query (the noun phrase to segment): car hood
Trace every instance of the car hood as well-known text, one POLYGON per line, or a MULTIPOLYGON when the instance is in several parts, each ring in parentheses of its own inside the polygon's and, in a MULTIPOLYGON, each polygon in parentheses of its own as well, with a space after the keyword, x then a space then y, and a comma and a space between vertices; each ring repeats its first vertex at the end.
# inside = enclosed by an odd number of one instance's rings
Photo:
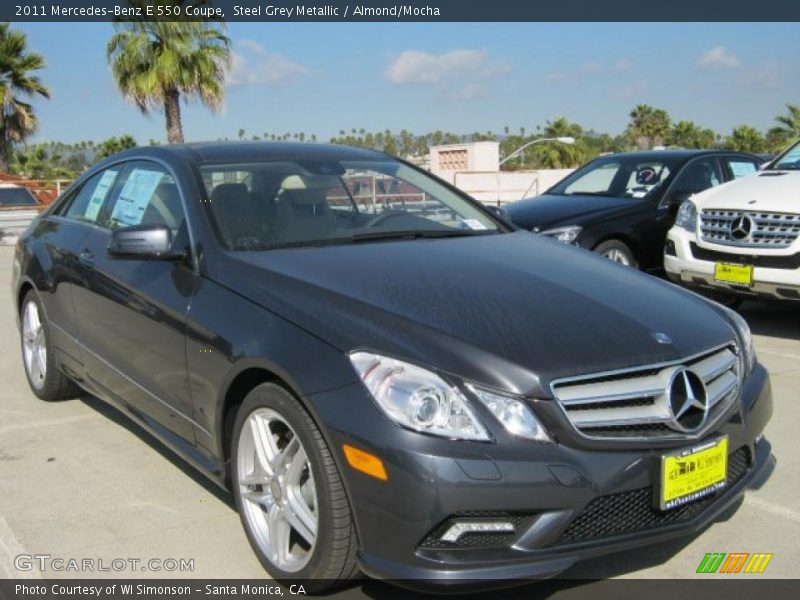
POLYGON ((363 349, 396 356, 469 380, 516 393, 547 395, 551 379, 679 359, 734 339, 733 329, 711 304, 679 288, 574 247, 520 231, 515 233, 464 238, 386 242, 227 254, 219 270, 218 281, 346 352, 363 349), (672 343, 656 343, 653 332, 667 333, 672 343))
POLYGON ((696 202, 701 209, 736 209, 743 210, 800 213, 800 171, 766 171, 735 180, 693 196, 692 200, 696 202))
POLYGON ((512 221, 520 227, 530 230, 536 228, 540 231, 560 225, 582 224, 591 219, 610 217, 620 212, 628 211, 642 200, 639 199, 574 195, 570 196, 546 194, 508 204, 504 208, 512 221))

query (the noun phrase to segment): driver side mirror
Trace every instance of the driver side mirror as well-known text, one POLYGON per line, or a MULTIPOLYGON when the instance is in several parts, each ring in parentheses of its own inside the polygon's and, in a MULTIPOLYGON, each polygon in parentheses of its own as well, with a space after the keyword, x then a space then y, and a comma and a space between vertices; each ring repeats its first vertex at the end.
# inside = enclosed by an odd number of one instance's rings
POLYGON ((108 247, 109 255, 116 258, 132 258, 156 260, 176 260, 184 257, 185 252, 172 252, 172 235, 170 229, 163 225, 138 225, 112 231, 108 247))

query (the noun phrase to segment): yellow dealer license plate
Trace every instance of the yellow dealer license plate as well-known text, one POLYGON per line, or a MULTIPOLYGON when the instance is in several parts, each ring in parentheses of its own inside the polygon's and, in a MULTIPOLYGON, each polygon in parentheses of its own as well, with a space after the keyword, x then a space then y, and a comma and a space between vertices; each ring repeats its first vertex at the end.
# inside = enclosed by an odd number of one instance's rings
POLYGON ((715 263, 715 277, 716 281, 733 284, 747 286, 751 286, 753 282, 753 265, 741 265, 725 263, 715 263))
POLYGON ((661 481, 659 503, 661 510, 669 510, 713 493, 725 486, 727 474, 728 440, 727 436, 689 449, 685 449, 662 456, 661 463, 661 481))

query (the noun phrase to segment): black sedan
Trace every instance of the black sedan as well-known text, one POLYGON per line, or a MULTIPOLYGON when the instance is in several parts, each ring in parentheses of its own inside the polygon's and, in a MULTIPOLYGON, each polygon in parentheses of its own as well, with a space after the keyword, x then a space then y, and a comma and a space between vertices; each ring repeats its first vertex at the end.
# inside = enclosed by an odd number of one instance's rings
POLYGON ((724 151, 656 150, 603 156, 585 165, 539 196, 509 204, 505 208, 508 217, 519 227, 594 251, 614 261, 648 271, 662 271, 663 251, 667 232, 672 227, 679 205, 691 195, 735 178, 755 173, 763 160, 754 155, 724 151))
POLYGON ((748 325, 738 315, 677 287, 572 247, 510 228, 469 197, 410 164, 377 152, 316 144, 223 143, 134 149, 102 162, 81 178, 21 236, 15 252, 12 293, 19 317, 23 366, 34 395, 53 401, 88 391, 117 407, 232 494, 251 546, 270 575, 284 581, 305 580, 306 591, 320 591, 362 572, 423 585, 552 576, 581 559, 699 531, 734 503, 770 465, 770 444, 761 436, 772 407, 768 372, 757 362, 748 325))

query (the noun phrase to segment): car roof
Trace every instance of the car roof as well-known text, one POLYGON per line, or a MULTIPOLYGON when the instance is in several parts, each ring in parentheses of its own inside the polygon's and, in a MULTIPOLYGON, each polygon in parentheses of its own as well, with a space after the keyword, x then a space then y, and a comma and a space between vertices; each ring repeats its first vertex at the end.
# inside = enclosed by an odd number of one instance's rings
POLYGON ((714 155, 721 154, 746 156, 755 158, 759 158, 758 156, 748 153, 730 150, 720 149, 709 149, 705 150, 695 149, 681 149, 646 150, 640 151, 613 153, 602 157, 616 156, 622 156, 645 160, 663 158, 668 157, 681 160, 703 155, 714 155))
POLYGON ((332 144, 289 142, 231 141, 220 141, 170 145, 146 146, 134 148, 112 156, 116 160, 150 156, 159 158, 178 157, 197 163, 234 162, 251 162, 293 160, 365 160, 386 159, 388 155, 378 151, 332 144))

